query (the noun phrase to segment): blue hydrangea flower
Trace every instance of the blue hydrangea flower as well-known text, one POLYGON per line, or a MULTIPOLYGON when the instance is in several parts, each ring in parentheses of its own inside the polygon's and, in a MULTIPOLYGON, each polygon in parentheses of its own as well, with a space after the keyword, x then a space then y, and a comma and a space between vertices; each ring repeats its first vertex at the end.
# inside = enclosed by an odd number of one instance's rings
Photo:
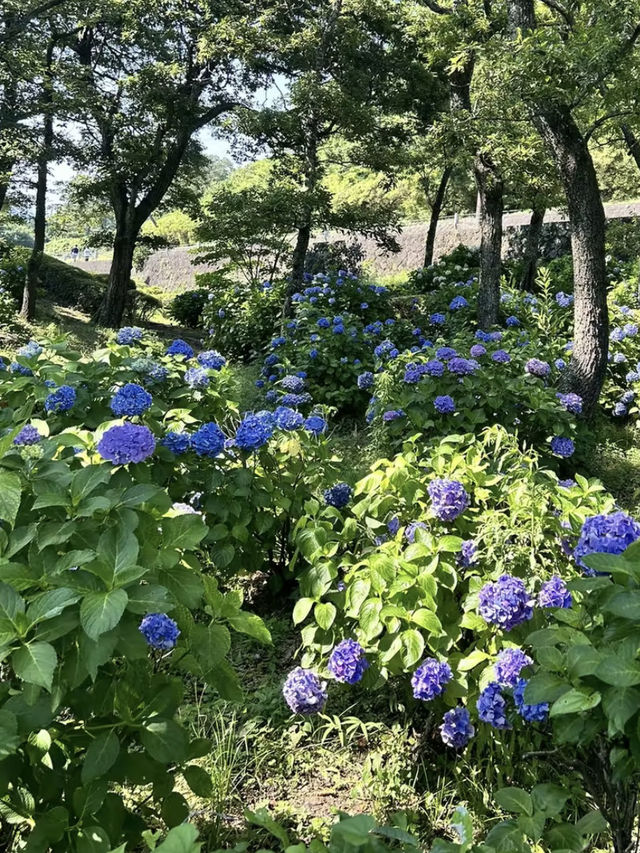
POLYGON ((440 377, 444 374, 445 366, 441 361, 434 359, 426 362, 421 367, 422 372, 427 375, 436 377, 440 377))
POLYGON ((452 374, 460 376, 470 375, 474 373, 480 366, 476 360, 459 357, 453 357, 448 361, 447 368, 452 374))
POLYGON ((557 392, 556 396, 567 411, 573 414, 578 414, 582 413, 583 401, 580 395, 573 393, 562 394, 557 392))
POLYGON ((153 613, 144 617, 140 624, 139 629, 150 646, 157 649, 168 650, 175 647, 177 639, 181 632, 174 620, 162 613, 153 613))
POLYGON ((189 359, 193 357, 193 350, 191 346, 182 339, 176 339, 166 348, 166 354, 172 356, 182 355, 189 359))
POLYGON ((533 664, 533 660, 519 648, 507 648, 499 653, 494 666, 494 670, 497 682, 504 687, 514 687, 519 679, 521 670, 533 664))
POLYGON ((627 359, 625 354, 621 352, 616 352, 613 356, 613 361, 615 364, 626 363, 627 359))
POLYGON ((621 510, 607 515, 598 515, 587 518, 583 524, 578 542, 573 552, 576 562, 584 569, 586 574, 593 575, 593 570, 587 568, 582 559, 589 554, 596 553, 620 554, 630 545, 640 538, 640 524, 621 510))
POLYGON ((322 317, 317 320, 317 326, 321 328, 328 328, 331 324, 328 318, 324 317, 322 317))
POLYGON ((343 508, 350 502, 353 492, 351 486, 346 483, 342 482, 336 484, 322 493, 326 504, 339 509, 343 508))
POLYGON ((148 369, 144 380, 146 384, 153 384, 163 382, 167 379, 169 372, 165 366, 155 362, 151 362, 148 367, 148 369))
POLYGON ((576 485, 576 481, 571 478, 563 479, 558 481, 558 486, 564 488, 571 488, 576 485))
POLYGON ((546 608, 570 608, 573 602, 571 594, 567 588, 565 581, 560 576, 553 576, 550 580, 546 581, 542 586, 538 595, 538 606, 546 608))
POLYGON ((402 418, 406 415, 402 409, 396 410, 389 410, 383 413, 382 419, 386 423, 394 421, 402 418))
POLYGON ((555 294, 555 298, 558 305, 563 308, 566 308, 571 306, 574 300, 573 295, 564 293, 563 291, 560 291, 555 294))
POLYGON ((27 376, 34 376, 32 369, 28 367, 23 365, 16 361, 12 361, 9 366, 9 372, 20 375, 27 376))
POLYGON ((424 374, 423 365, 417 365, 414 363, 410 363, 406 365, 403 381, 408 384, 414 384, 418 383, 424 374))
POLYGON ((445 324, 446 320, 446 316, 444 314, 436 312, 429 316, 429 322, 433 325, 441 325, 445 324))
POLYGON ((511 361, 511 357, 508 352, 502 349, 498 349, 491 355, 492 361, 499 363, 508 363, 511 361))
POLYGON ((496 682, 491 682, 479 695, 476 705, 479 719, 497 729, 510 729, 511 725, 508 720, 506 714, 507 708, 506 701, 501 691, 500 685, 496 682))
POLYGON ((360 644, 352 639, 344 639, 333 649, 328 662, 328 669, 337 681, 350 684, 354 684, 360 681, 369 665, 363 649, 360 644))
POLYGON ((443 361, 447 361, 457 356, 457 352, 453 347, 444 346, 440 347, 436 350, 436 357, 443 361))
POLYGON ((124 464, 141 462, 152 454, 155 448, 155 439, 148 427, 127 422, 122 425, 113 426, 105 432, 97 445, 97 449, 102 458, 116 464, 124 464))
POLYGON ((312 395, 308 392, 303 392, 298 394, 288 393, 283 394, 280 401, 282 405, 292 407, 302 406, 312 402, 312 395))
POLYGON ((528 681, 524 679, 519 679, 513 689, 513 696, 517 712, 526 722, 541 722, 547 719, 549 708, 548 703, 542 703, 530 705, 525 703, 524 698, 524 694, 528 681))
POLYGON ((468 307, 468 301, 464 297, 459 295, 453 298, 449 305, 449 309, 453 311, 468 307))
POLYGON ((152 396, 141 386, 135 383, 128 383, 116 391, 109 404, 112 411, 117 417, 141 415, 152 405, 152 396))
POLYGON ((142 340, 143 334, 143 330, 138 327, 121 327, 116 334, 116 343, 123 345, 130 345, 138 341, 142 340))
POLYGON ((373 387, 374 381, 374 374, 370 371, 365 371, 357 377, 357 385, 359 389, 363 390, 367 390, 373 387))
POLYGON ((481 344, 474 344, 470 349, 470 355, 473 359, 484 356, 486 353, 486 348, 481 344))
POLYGON ((17 354, 24 357, 35 357, 41 354, 44 348, 37 342, 31 339, 27 344, 23 346, 18 349, 17 354))
POLYGON ((307 431, 317 435, 323 434, 327 429, 327 423, 325 419, 318 415, 310 415, 304 422, 304 427, 307 431))
POLYGON ((305 383, 303 379, 295 375, 287 375, 282 378, 280 382, 281 388, 285 390, 296 394, 302 392, 304 389, 305 383))
POLYGON ((206 388, 209 384, 210 380, 205 368, 200 367, 194 367, 186 370, 184 376, 185 382, 192 388, 199 389, 206 388))
POLYGON ((509 327, 517 327, 521 324, 520 323, 519 319, 517 317, 512 315, 506 319, 506 325, 509 327))
POLYGON ((202 367, 219 371, 226 365, 226 359, 217 350, 209 350, 198 353, 197 360, 202 367))
POLYGON ((191 435, 191 446, 198 456, 215 457, 219 455, 224 448, 225 440, 224 434, 218 425, 212 421, 203 425, 191 435))
POLYGON ((455 480, 437 478, 430 481, 427 488, 431 501, 432 508, 437 518, 443 521, 454 521, 469 505, 469 497, 462 483, 455 480))
POLYGON ((283 695, 287 704, 293 713, 298 713, 308 715, 320 712, 326 703, 327 698, 326 683, 322 682, 316 674, 301 667, 297 667, 288 674, 283 689, 283 695))
POLYGON ((624 403, 619 401, 614 406, 613 414, 617 417, 622 417, 626 416, 628 412, 628 408, 624 403))
POLYGON ((477 558, 477 547, 473 539, 468 540, 463 540, 458 558, 459 564, 464 567, 469 567, 475 563, 477 558))
POLYGON ((274 422, 277 427, 286 431, 291 431, 302 427, 304 420, 303 415, 294 409, 286 406, 278 406, 274 412, 274 422))
POLYGON ((404 534, 406 539, 410 544, 414 543, 417 529, 421 529, 428 530, 427 526, 424 522, 418 521, 413 521, 408 524, 405 530, 404 534))
POLYGON ((624 393, 621 398, 621 402, 625 405, 631 405, 635 400, 636 395, 634 391, 630 390, 624 393))
POLYGON ((525 371, 531 375, 542 378, 548 376, 551 370, 550 365, 546 362, 536 358, 530 358, 525 365, 525 371))
POLYGON ((555 367, 559 370, 564 370, 566 367, 566 363, 563 359, 559 358, 557 359, 556 359, 554 363, 555 367))
POLYGON ((384 340, 378 345, 374 349, 374 356, 377 358, 382 358, 386 355, 389 355, 394 348, 395 348, 393 342, 389 340, 384 340))
POLYGON ((454 677, 451 669, 447 662, 441 661, 434 658, 429 658, 420 665, 412 675, 411 682, 413 690, 413 694, 415 698, 423 701, 430 701, 443 693, 446 685, 454 677))
MULTIPOLYGON (((631 384, 640 381, 640 372, 636 371, 631 371, 626 374, 626 383, 631 384)), ((11 365, 10 368, 11 370, 11 365)))
POLYGON ((314 349, 309 350, 309 357, 313 360, 314 360, 318 357, 319 353, 319 352, 316 348, 312 348, 314 349))
POLYGON ((387 528, 391 536, 395 536, 398 532, 400 528, 400 521, 398 517, 394 515, 387 523, 387 528))
POLYGON ((41 439, 42 437, 37 428, 29 424, 26 424, 13 439, 13 444, 16 446, 25 446, 37 444, 41 439))
POLYGON ((439 728, 443 742, 447 745, 457 749, 464 748, 475 734, 475 730, 470 721, 470 715, 468 710, 462 706, 457 707, 445 713, 443 717, 443 723, 439 728))
POLYGON ((48 412, 62 412, 67 411, 72 408, 76 400, 76 393, 75 389, 68 385, 62 385, 46 397, 44 403, 45 410, 48 412))
POLYGON ((273 434, 273 424, 256 414, 246 414, 237 429, 235 439, 236 445, 240 448, 247 451, 254 451, 266 444, 273 434))
POLYGON ((478 612, 487 623, 495 625, 503 630, 508 631, 532 618, 533 614, 532 600, 524 585, 523 581, 508 574, 503 574, 495 583, 489 582, 480 589, 478 595, 478 612))
POLYGON ((551 441, 551 449, 554 454, 563 458, 567 458, 573 455, 575 451, 575 445, 572 439, 559 436, 554 436, 551 441))
POLYGON ((160 444, 166 447, 176 455, 181 455, 187 451, 191 445, 191 438, 189 434, 185 432, 168 431, 162 439, 161 438, 160 444))
POLYGON ((276 353, 271 353, 265 357, 264 364, 267 366, 273 366, 279 362, 279 357, 276 353))
POLYGON ((437 412, 441 414, 450 414, 456 412, 456 407, 453 398, 449 395, 439 395, 434 400, 434 406, 437 412))

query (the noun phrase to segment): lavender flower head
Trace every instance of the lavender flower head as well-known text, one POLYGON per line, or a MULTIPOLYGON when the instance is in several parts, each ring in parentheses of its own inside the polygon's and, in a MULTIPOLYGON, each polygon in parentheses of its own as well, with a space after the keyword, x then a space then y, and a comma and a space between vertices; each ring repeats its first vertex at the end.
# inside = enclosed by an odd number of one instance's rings
POLYGON ((476 732, 470 721, 469 711, 464 706, 457 706, 457 707, 445 713, 442 724, 439 728, 443 742, 447 745, 457 749, 464 748, 476 732))
POLYGON ((507 708, 505 699, 501 691, 500 685, 496 682, 491 682, 479 695, 476 705, 479 719, 498 729, 510 729, 511 725, 508 720, 506 714, 507 708))
POLYGON ((176 339, 166 348, 166 355, 175 356, 181 355, 188 359, 193 358, 193 350, 191 346, 182 339, 176 339))
POLYGON ((499 653, 494 666, 494 670, 497 682, 504 687, 514 687, 519 679, 521 670, 533 663, 533 660, 519 648, 507 648, 499 653))
POLYGON ((532 618, 533 614, 532 600, 524 585, 523 581, 508 574, 503 574, 495 583, 489 582, 482 587, 478 594, 478 612, 487 623, 495 625, 503 630, 508 631, 532 618))
POLYGON ((36 444, 40 441, 42 437, 37 428, 32 425, 26 424, 13 439, 13 446, 28 446, 36 444))
POLYGON ((565 581, 560 576, 553 576, 550 580, 546 581, 542 586, 538 595, 538 606, 545 608, 570 608, 573 602, 571 594, 567 588, 565 581))
POLYGON ((534 358, 530 358, 525 365, 525 371, 531 375, 543 378, 549 376, 551 370, 550 366, 547 362, 534 358))
POLYGON ((109 404, 112 411, 116 417, 141 415, 152 405, 152 396, 141 386, 135 383, 127 383, 114 394, 109 404))
POLYGON ((337 681, 350 684, 354 684, 360 681, 369 665, 363 649, 360 644, 352 639, 345 639, 334 648, 328 662, 328 668, 337 681))
POLYGON ((414 698, 424 701, 430 701, 443 693, 446 685, 453 678, 453 674, 448 663, 433 658, 429 658, 416 669, 412 676, 411 681, 414 698))
POLYGON ((462 483, 455 480, 437 478, 430 481, 428 485, 428 492, 431 499, 432 508, 437 518, 443 521, 454 521, 469 505, 469 497, 462 483))
POLYGON ((434 406, 437 412, 441 414, 448 414, 455 413, 456 407, 453 398, 449 395, 441 395, 434 398, 434 406))
POLYGON ((593 553, 599 553, 620 554, 630 545, 640 538, 640 524, 621 510, 607 515, 598 515, 587 518, 583 524, 578 542, 573 553, 576 563, 584 569, 586 574, 593 575, 593 570, 587 568, 582 558, 593 553))
POLYGON ((154 648, 164 650, 172 649, 176 644, 177 639, 181 632, 175 622, 165 614, 159 613, 154 613, 144 617, 139 626, 139 630, 143 635, 148 644, 154 648))
POLYGON ((344 508, 350 502, 353 492, 351 486, 346 483, 342 482, 334 485, 322 493, 326 504, 339 509, 344 508))
POLYGON ((283 695, 286 702, 293 713, 308 715, 320 712, 327 700, 326 683, 322 682, 316 674, 301 667, 297 667, 289 673, 283 687, 283 695))
POLYGON ((44 402, 44 407, 47 412, 62 412, 67 411, 72 408, 76 400, 76 393, 75 389, 68 385, 61 385, 54 391, 47 396, 44 402))
POLYGON ((575 445, 573 440, 569 438, 558 436, 554 436, 551 441, 551 449, 554 454, 563 458, 567 458, 573 455, 575 451, 575 445))
POLYGON ((524 698, 524 694, 528 681, 524 679, 519 679, 513 689, 513 696, 518 714, 527 722, 542 722, 547 718, 549 709, 548 703, 530 704, 525 703, 524 698))
POLYGON ((155 448, 155 439, 148 427, 127 422, 122 425, 112 427, 105 432, 97 445, 97 449, 102 458, 116 464, 124 464, 141 462, 152 454, 155 448))

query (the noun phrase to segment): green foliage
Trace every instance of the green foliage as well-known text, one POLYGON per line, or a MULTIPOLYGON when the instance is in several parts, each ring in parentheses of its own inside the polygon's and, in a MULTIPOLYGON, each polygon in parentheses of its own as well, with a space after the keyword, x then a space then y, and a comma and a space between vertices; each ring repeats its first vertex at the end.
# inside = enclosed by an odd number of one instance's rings
POLYGON ((198 329, 202 324, 202 319, 203 311, 208 295, 207 291, 200 289, 195 289, 178 293, 172 300, 168 310, 171 317, 180 325, 198 329))
POLYGON ((406 292, 413 294, 428 293, 446 284, 455 284, 456 282, 469 280, 473 275, 477 275, 479 264, 479 252, 461 244, 451 252, 443 256, 429 267, 417 269, 410 274, 406 284, 406 292))

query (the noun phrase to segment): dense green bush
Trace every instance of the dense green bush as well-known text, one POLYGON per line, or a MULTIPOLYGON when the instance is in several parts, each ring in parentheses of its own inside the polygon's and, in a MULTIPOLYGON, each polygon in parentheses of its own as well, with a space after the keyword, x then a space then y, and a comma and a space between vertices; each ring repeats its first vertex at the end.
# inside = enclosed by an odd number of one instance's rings
POLYGON ((405 286, 406 291, 411 294, 423 294, 436 290, 444 284, 452 284, 462 281, 467 281, 479 272, 479 253, 477 249, 472 249, 461 244, 451 252, 443 256, 428 267, 420 268, 412 272, 409 276, 405 286))
POLYGON ((178 293, 172 300, 169 307, 169 314, 178 324, 192 328, 197 328, 202 326, 203 310, 208 298, 208 292, 202 289, 194 289, 178 293))

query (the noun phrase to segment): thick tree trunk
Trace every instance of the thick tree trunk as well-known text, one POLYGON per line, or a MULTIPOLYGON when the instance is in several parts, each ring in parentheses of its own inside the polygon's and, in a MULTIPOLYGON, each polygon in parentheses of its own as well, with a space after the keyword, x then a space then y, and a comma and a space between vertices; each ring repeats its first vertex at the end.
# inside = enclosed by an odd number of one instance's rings
POLYGON ((481 154, 476 157, 474 171, 480 204, 480 218, 481 238, 479 287, 477 307, 477 317, 479 328, 486 330, 498 322, 500 299, 501 259, 503 200, 503 181, 491 159, 486 155, 481 154))
POLYGON ((48 46, 46 56, 45 77, 43 87, 43 131, 42 144, 38 158, 34 226, 34 243, 27 267, 21 310, 20 315, 28 321, 34 320, 37 295, 37 289, 44 250, 46 231, 46 204, 48 173, 48 168, 54 136, 52 102, 53 96, 51 76, 51 68, 53 56, 53 43, 48 46))
POLYGON ((431 212, 425 246, 425 251, 424 266, 427 267, 432 264, 437 227, 444 203, 448 184, 453 170, 453 166, 446 166, 443 171, 441 177, 433 202, 431 212))
POLYGON ((524 291, 531 291, 534 285, 537 269, 537 265, 540 237, 546 211, 545 206, 538 206, 534 205, 531 216, 526 236, 523 259, 523 267, 519 285, 520 289, 524 291))
POLYGON ((4 205, 9 188, 14 164, 14 160, 6 160, 0 159, 0 212, 4 205))
POLYGON ((113 254, 107 290, 103 302, 96 315, 96 322, 100 325, 112 328, 120 328, 125 311, 133 264, 133 255, 137 235, 130 227, 124 226, 117 230, 113 249, 113 254))
POLYGON ((304 280, 304 274, 306 259, 309 247, 311 234, 311 224, 308 222, 298 228, 295 245, 292 256, 290 282, 289 292, 293 293, 300 289, 304 280))

